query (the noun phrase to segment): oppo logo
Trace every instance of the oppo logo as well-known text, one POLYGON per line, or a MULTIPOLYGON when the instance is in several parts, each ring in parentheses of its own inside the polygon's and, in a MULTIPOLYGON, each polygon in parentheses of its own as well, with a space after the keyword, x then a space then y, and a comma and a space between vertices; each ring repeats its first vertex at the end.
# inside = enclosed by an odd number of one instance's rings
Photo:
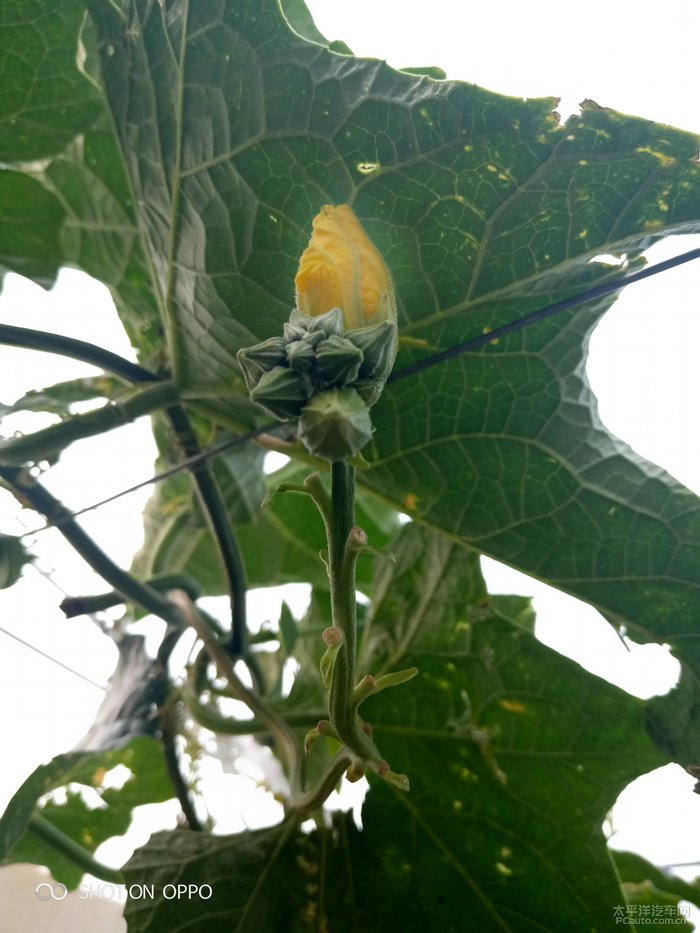
POLYGON ((41 901, 62 901, 67 897, 68 893, 66 885, 59 883, 40 882, 35 889, 35 896, 41 901))

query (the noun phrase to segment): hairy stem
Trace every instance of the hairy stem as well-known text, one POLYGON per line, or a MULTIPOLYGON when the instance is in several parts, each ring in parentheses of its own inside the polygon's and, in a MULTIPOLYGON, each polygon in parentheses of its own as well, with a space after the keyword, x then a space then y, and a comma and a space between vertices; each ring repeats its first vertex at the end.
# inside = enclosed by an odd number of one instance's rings
POLYGON ((39 814, 35 812, 30 819, 28 830, 43 841, 48 843, 60 853, 86 872, 104 880, 120 884, 124 882, 121 871, 105 865, 96 860, 90 852, 72 839, 39 814))
POLYGON ((300 817, 310 813, 322 806, 336 787, 343 774, 353 762, 353 755, 345 749, 341 749, 329 763, 314 788, 299 797, 295 802, 294 810, 300 817))
POLYGON ((354 525, 354 468, 344 462, 334 462, 332 466, 331 507, 331 519, 328 540, 328 571, 330 586, 332 621, 334 626, 340 630, 343 639, 337 654, 333 670, 329 702, 330 719, 335 730, 346 745, 353 746, 354 726, 356 715, 352 700, 355 683, 356 635, 355 556, 350 554, 348 546, 349 537, 354 525))
POLYGON ((331 526, 329 538, 329 575, 331 586, 332 614, 333 622, 344 634, 344 652, 347 657, 346 663, 352 679, 354 679, 356 644, 356 612, 354 574, 352 580, 347 579, 346 565, 347 544, 350 533, 354 526, 354 468, 343 461, 332 463, 331 509, 331 526))
POLYGON ((11 465, 50 459, 76 441, 101 434, 124 425, 171 404, 176 397, 176 390, 171 382, 163 382, 143 389, 123 401, 110 403, 99 409, 72 417, 33 433, 6 440, 0 444, 0 463, 11 465))
POLYGON ((178 730, 177 700, 172 694, 166 701, 163 707, 161 719, 161 731, 166 765, 171 782, 174 788, 184 816, 190 829, 194 831, 202 831, 203 827, 198 817, 187 786, 180 768, 180 760, 176 746, 178 730))

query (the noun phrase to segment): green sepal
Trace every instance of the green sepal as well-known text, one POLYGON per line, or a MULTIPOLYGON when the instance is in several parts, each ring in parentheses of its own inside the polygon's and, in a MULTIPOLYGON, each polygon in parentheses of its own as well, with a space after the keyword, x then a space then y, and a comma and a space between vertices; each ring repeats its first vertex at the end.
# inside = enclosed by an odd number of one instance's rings
POLYGON ((363 351, 346 337, 332 336, 320 342, 316 350, 316 362, 315 373, 327 385, 337 387, 344 387, 352 383, 357 379, 364 358, 363 351))
POLYGON ((396 324, 390 320, 379 324, 349 332, 345 336, 363 353, 363 361, 353 386, 369 407, 378 399, 395 362, 398 346, 398 330, 396 324))
POLYGON ((291 341, 287 345, 286 350, 287 358, 290 368, 300 373, 308 373, 314 368, 316 361, 316 351, 313 342, 302 337, 291 341))
POLYGON ((342 309, 334 308, 323 314, 313 317, 303 314, 295 307, 290 314, 289 322, 284 325, 283 332, 285 342, 299 339, 305 334, 312 334, 319 331, 324 337, 342 336, 344 329, 342 309))
POLYGON ((270 414, 283 420, 299 417, 308 397, 308 391, 303 376, 293 370, 278 366, 263 374, 254 388, 249 391, 251 399, 266 409, 270 414))
POLYGON ((304 739, 304 748, 305 756, 308 757, 310 753, 311 747, 321 734, 317 726, 307 732, 304 739))
POLYGON ((372 426, 367 406, 355 390, 346 388, 328 390, 315 394, 303 410, 299 424, 298 435, 311 453, 331 462, 344 461, 356 456, 372 437, 372 426))
POLYGON ((237 358, 243 372, 247 387, 250 393, 257 386, 263 374, 276 367, 285 365, 287 357, 284 340, 280 337, 272 337, 260 343, 248 348, 244 348, 238 351, 237 358))

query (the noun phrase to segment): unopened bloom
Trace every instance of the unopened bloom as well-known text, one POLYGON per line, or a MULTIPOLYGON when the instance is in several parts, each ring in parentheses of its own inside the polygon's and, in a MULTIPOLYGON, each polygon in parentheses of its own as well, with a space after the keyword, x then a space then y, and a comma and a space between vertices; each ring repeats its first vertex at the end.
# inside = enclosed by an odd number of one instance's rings
POLYGON ((381 256, 365 233, 349 205, 324 206, 312 222, 312 237, 300 260, 296 281, 297 304, 279 336, 239 351, 237 356, 252 399, 280 419, 299 418, 298 435, 311 453, 331 461, 352 459, 371 438, 372 430, 369 408, 378 400, 395 361, 398 341, 396 303, 390 274, 381 256))
POLYGON ((380 253, 370 240, 350 207, 343 204, 338 206, 324 205, 312 223, 312 235, 308 246, 302 255, 295 281, 298 310, 304 315, 315 317, 336 308, 342 309, 345 332, 387 321, 395 322, 397 317, 394 290, 390 274, 380 253))

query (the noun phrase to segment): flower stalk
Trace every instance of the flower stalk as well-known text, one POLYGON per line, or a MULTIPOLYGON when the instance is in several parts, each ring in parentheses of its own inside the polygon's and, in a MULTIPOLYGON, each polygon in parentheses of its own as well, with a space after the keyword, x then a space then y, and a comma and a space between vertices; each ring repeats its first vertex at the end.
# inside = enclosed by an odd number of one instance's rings
POLYGON ((415 669, 356 681, 357 624, 355 567, 359 554, 369 551, 366 532, 355 525, 355 474, 352 462, 373 436, 370 409, 378 399, 394 365, 398 341, 396 301, 391 277, 382 257, 348 205, 324 206, 313 222, 310 242, 302 255, 296 278, 296 304, 281 334, 238 352, 238 360, 252 399, 280 420, 298 419, 298 436, 310 453, 331 463, 331 496, 316 472, 302 484, 282 484, 276 491, 309 494, 322 514, 328 547, 320 553, 330 579, 331 623, 323 632, 326 650, 321 661, 321 677, 328 692, 328 719, 323 719, 305 735, 305 753, 320 736, 340 741, 342 747, 316 789, 308 793, 304 807, 322 805, 343 770, 350 781, 359 779, 368 767, 395 786, 407 791, 408 779, 391 771, 373 741, 371 727, 362 720, 357 709, 365 698, 386 688, 405 682, 417 673, 415 669))

